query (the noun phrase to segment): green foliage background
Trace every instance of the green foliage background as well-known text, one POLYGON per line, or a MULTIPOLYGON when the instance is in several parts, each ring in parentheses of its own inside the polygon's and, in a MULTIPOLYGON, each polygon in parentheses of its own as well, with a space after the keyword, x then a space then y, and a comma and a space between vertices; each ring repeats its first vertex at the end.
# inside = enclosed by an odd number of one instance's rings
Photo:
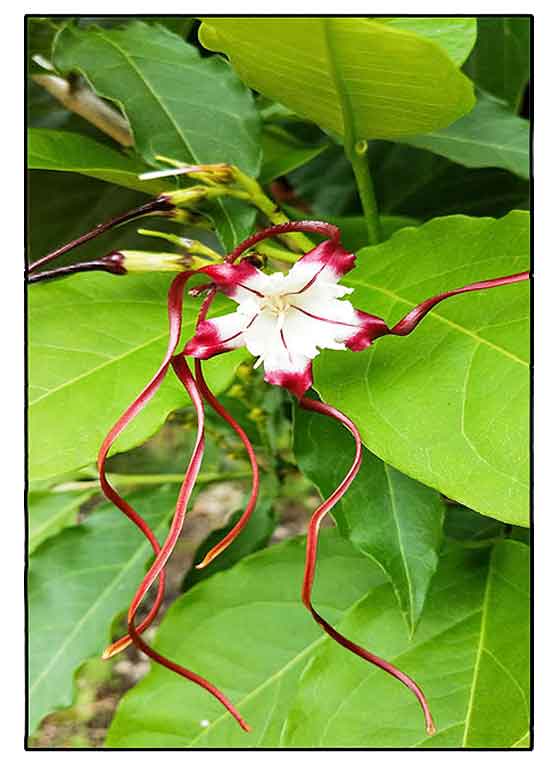
MULTIPOLYGON (((382 339, 362 354, 324 352, 315 363, 315 393, 356 420, 365 447, 360 476, 333 513, 336 529, 323 531, 314 602, 340 630, 415 676, 432 702, 438 734, 426 737, 416 701, 394 680, 347 653, 322 634, 300 604, 304 538, 269 544, 285 499, 329 495, 349 468, 352 440, 332 422, 294 408, 284 392, 264 385, 240 350, 208 362, 207 379, 248 432, 261 457, 263 487, 248 531, 209 571, 189 573, 154 637, 155 648, 211 679, 234 701, 255 730, 245 735, 208 694, 157 666, 121 700, 105 743, 111 747, 375 747, 530 748, 529 647, 529 286, 524 284, 460 296, 441 305, 406 339, 382 339)), ((28 18, 28 71, 29 260, 33 259, 166 188, 186 186, 184 179, 140 181, 139 172, 165 167, 156 154, 192 163, 230 162, 258 181, 290 216, 320 218, 340 225, 344 246, 357 253, 357 268, 346 280, 354 305, 395 322, 416 303, 443 290, 529 268, 529 121, 524 98, 529 75, 530 18, 517 16, 486 18, 242 18, 140 17, 28 18), (124 147, 55 100, 38 82, 52 74, 107 100, 127 124, 132 143, 124 147), (365 150, 380 218, 381 242, 373 246, 371 224, 364 216, 359 149, 365 150)), ((74 702, 74 674, 110 641, 150 558, 148 546, 120 513, 100 502, 93 462, 105 433, 156 369, 164 350, 167 328, 164 297, 170 280, 159 273, 120 277, 87 274, 29 288, 29 699, 31 736, 47 715, 74 702)), ((182 471, 191 442, 185 393, 169 378, 153 402, 121 439, 110 469, 162 536, 175 503, 174 472, 182 471), (177 465, 170 451, 156 456, 146 443, 172 415, 181 425, 177 465), (151 481, 133 473, 136 463, 151 481)), ((211 230, 172 224, 170 230, 228 251, 260 224, 252 204, 225 196, 200 209, 211 230)), ((239 480, 244 470, 225 456, 238 447, 219 422, 208 418, 207 477, 193 498, 211 481, 239 480)), ((159 249, 158 240, 139 235, 131 223, 73 252, 76 261, 116 249, 159 249)), ((184 338, 190 335, 198 304, 186 301, 184 338)), ((221 537, 218 529, 194 552, 196 560, 221 537)), ((220 302, 214 315, 230 310, 231 304, 220 302)), ((157 217, 146 227, 166 227, 157 217)))

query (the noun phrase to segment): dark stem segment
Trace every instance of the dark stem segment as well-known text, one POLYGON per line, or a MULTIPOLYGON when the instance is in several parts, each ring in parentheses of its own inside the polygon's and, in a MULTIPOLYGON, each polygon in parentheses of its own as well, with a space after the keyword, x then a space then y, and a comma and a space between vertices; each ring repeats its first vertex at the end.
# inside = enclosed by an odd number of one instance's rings
POLYGON ((265 239, 275 235, 293 232, 306 232, 319 233, 326 236, 334 242, 338 242, 340 238, 340 232, 339 228, 329 223, 316 220, 301 220, 299 221, 292 221, 268 227, 256 233, 241 243, 225 257, 225 262, 232 263, 245 251, 259 242, 265 239))
POLYGON ((114 252, 99 259, 85 262, 78 263, 28 275, 27 280, 28 284, 53 280, 77 273, 92 271, 102 271, 117 275, 125 275, 127 272, 122 263, 123 259, 123 255, 118 252, 114 252))
POLYGON ((127 212, 98 225, 87 233, 71 241, 32 263, 29 266, 29 271, 33 271, 45 264, 117 226, 140 217, 157 213, 165 214, 174 210, 172 203, 167 195, 161 195, 151 201, 127 212))
POLYGON ((424 714, 427 732, 431 737, 435 732, 435 727, 426 698, 419 686, 407 675, 390 663, 356 644, 341 634, 318 613, 311 603, 311 596, 314 580, 320 524, 322 520, 346 492, 358 473, 362 457, 362 445, 359 432, 353 422, 341 412, 322 402, 304 396, 299 403, 303 408, 323 414, 341 423, 350 431, 355 441, 355 454, 353 462, 348 472, 338 487, 315 511, 310 520, 307 537, 306 561, 302 591, 302 601, 323 630, 337 642, 350 651, 392 675, 401 682, 415 695, 421 706, 424 714))
POLYGON ((128 620, 129 634, 136 646, 143 652, 162 666, 197 684, 216 698, 236 720, 244 731, 250 731, 250 727, 223 693, 203 677, 165 657, 149 646, 142 638, 135 625, 136 613, 147 591, 162 572, 174 548, 182 529, 190 497, 198 475, 204 451, 204 409, 201 397, 193 376, 187 365, 185 355, 181 353, 172 359, 172 365, 176 374, 187 390, 197 414, 197 432, 194 450, 180 490, 171 526, 167 537, 154 562, 146 574, 133 599, 128 612, 128 620))
MULTIPOLYGON (((216 412, 219 416, 227 422, 239 437, 248 455, 252 473, 252 481, 251 494, 245 510, 237 522, 224 538, 213 547, 196 567, 200 569, 204 568, 228 547, 244 528, 252 515, 256 505, 259 489, 259 472, 257 460, 254 450, 244 430, 212 393, 205 380, 202 369, 202 360, 195 359, 195 375, 197 386, 202 397, 216 412)), ((198 316, 197 325, 204 321, 216 294, 216 289, 212 288, 209 292, 202 305, 198 316)))

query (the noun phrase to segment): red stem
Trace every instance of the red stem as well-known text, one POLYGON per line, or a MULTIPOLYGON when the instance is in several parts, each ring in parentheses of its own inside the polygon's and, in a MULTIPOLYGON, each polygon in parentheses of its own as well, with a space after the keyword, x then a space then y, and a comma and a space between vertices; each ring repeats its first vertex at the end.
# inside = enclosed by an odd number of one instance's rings
POLYGON ((170 211, 174 208, 167 195, 160 195, 152 201, 137 207, 127 212, 98 225, 87 233, 73 240, 53 251, 41 258, 29 264, 29 271, 33 271, 45 264, 115 227, 131 220, 158 212, 163 213, 170 211))
POLYGON ((225 262, 232 263, 245 251, 259 242, 270 236, 292 232, 308 232, 319 233, 325 235, 333 241, 338 242, 340 238, 340 232, 339 228, 331 224, 325 222, 314 220, 302 220, 298 221, 290 221, 286 223, 271 226, 254 234, 240 244, 225 257, 225 262))
POLYGON ((117 275, 125 275, 127 272, 122 262, 124 256, 119 252, 113 252, 105 256, 96 260, 82 262, 28 275, 27 280, 28 284, 52 280, 77 273, 92 271, 102 271, 117 275))
POLYGON ((341 412, 322 402, 304 396, 299 403, 303 408, 323 414, 340 422, 350 431, 355 441, 355 455, 351 466, 343 480, 333 493, 316 509, 310 520, 307 537, 306 561, 302 591, 302 601, 323 630, 337 642, 350 651, 387 672, 403 683, 415 695, 421 706, 424 714, 427 733, 432 736, 435 732, 435 727, 426 698, 419 686, 407 675, 388 662, 351 641, 341 634, 316 611, 311 602, 311 596, 314 580, 320 524, 322 520, 346 492, 359 471, 362 457, 362 445, 359 432, 353 422, 341 412))

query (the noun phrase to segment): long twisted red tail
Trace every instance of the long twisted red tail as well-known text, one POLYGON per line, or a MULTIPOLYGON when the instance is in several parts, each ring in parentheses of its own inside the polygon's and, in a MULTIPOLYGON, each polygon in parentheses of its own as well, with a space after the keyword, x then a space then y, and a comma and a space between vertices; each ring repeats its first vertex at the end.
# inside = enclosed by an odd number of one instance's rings
MULTIPOLYGON (((105 473, 106 461, 111 446, 121 433, 145 406, 157 392, 167 372, 181 334, 183 292, 186 283, 193 272, 184 272, 175 277, 171 284, 168 295, 169 338, 165 355, 156 373, 143 390, 121 416, 108 433, 101 446, 97 462, 100 483, 105 497, 118 507, 147 537, 155 554, 159 554, 160 546, 152 531, 145 521, 128 502, 124 500, 108 480, 105 473)), ((141 634, 150 625, 161 606, 164 594, 165 579, 164 572, 160 573, 156 597, 149 613, 136 629, 141 634)), ((103 658, 107 659, 122 651, 132 643, 130 635, 126 635, 104 649, 103 658)))
POLYGON ((232 704, 223 693, 203 677, 163 656, 152 648, 144 641, 135 625, 136 613, 145 595, 156 579, 162 574, 167 561, 171 554, 182 529, 190 497, 199 472, 204 450, 204 409, 201 397, 193 376, 187 365, 184 354, 180 354, 172 359, 173 368, 187 390, 197 414, 197 432, 195 446, 179 494, 171 526, 166 539, 155 560, 142 581, 131 603, 128 613, 129 635, 136 646, 147 655, 161 665, 202 687, 215 697, 230 713, 245 731, 250 731, 250 728, 232 704))
POLYGON ((424 714, 427 733, 432 736, 435 732, 435 727, 426 698, 419 686, 408 676, 390 663, 370 652, 343 636, 316 611, 311 602, 311 596, 314 580, 320 524, 322 520, 346 492, 357 474, 361 464, 362 454, 362 446, 359 433, 353 422, 341 412, 322 402, 304 396, 299 403, 302 407, 325 415, 339 421, 350 431, 355 441, 355 456, 349 471, 334 492, 316 509, 310 520, 307 537, 306 561, 302 591, 302 601, 324 631, 342 646, 371 663, 387 672, 402 682, 415 695, 421 706, 424 714))
POLYGON ((521 273, 478 282, 431 297, 418 305, 400 320, 396 325, 389 329, 388 334, 379 334, 382 335, 393 335, 406 336, 414 329, 435 305, 446 299, 466 292, 475 291, 526 281, 530 278, 530 273, 527 271, 521 273))

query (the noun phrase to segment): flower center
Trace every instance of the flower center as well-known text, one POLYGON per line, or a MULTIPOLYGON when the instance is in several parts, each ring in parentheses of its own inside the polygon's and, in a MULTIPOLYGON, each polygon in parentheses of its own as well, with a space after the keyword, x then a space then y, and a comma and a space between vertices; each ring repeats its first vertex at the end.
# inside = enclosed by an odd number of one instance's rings
POLYGON ((276 315, 280 315, 286 312, 290 306, 290 302, 286 296, 286 294, 277 294, 266 297, 263 303, 262 309, 265 309, 276 315))

